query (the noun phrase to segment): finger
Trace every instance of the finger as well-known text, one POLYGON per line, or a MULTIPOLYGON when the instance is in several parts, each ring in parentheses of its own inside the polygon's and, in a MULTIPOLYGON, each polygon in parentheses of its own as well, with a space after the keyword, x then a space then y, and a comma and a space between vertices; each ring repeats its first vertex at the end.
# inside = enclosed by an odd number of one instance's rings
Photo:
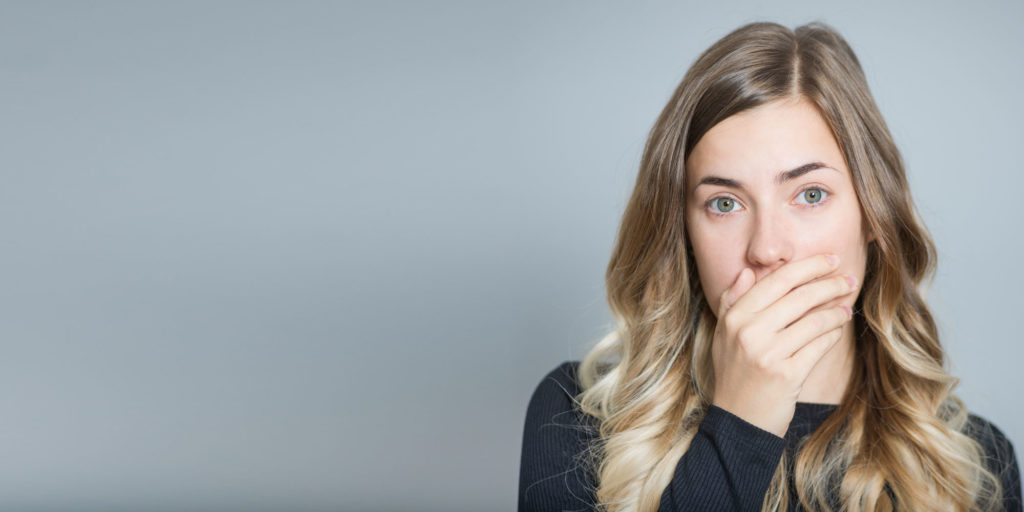
POLYGON ((751 313, 760 312, 775 302, 796 287, 811 280, 829 273, 838 267, 838 256, 822 254, 787 263, 759 281, 753 288, 734 303, 733 307, 751 313), (829 256, 835 257, 830 261, 829 256))
POLYGON ((829 301, 856 291, 856 287, 846 275, 841 275, 802 285, 792 290, 770 306, 764 309, 761 315, 763 328, 770 329, 772 333, 781 331, 809 313, 811 309, 829 301))
POLYGON ((821 336, 843 326, 852 316, 844 306, 839 306, 809 314, 781 332, 771 350, 778 357, 783 359, 791 357, 800 350, 821 336))
POLYGON ((829 350, 835 346, 842 336, 843 327, 840 326, 823 334, 812 340, 798 350, 789 358, 786 361, 805 379, 813 368, 829 350))
POLYGON ((746 266, 740 273, 729 294, 729 301, 727 309, 732 307, 738 299, 748 292, 755 282, 755 273, 746 266))
POLYGON ((720 297, 719 310, 719 317, 731 308, 735 303, 737 299, 741 297, 749 290, 753 283, 753 271, 746 267, 740 273, 731 286, 724 291, 720 297))
POLYGON ((749 291, 756 282, 756 275, 754 271, 748 267, 745 267, 743 272, 741 272, 741 277, 740 282, 737 284, 738 288, 733 296, 734 298, 730 306, 734 306, 737 300, 738 300, 749 291))

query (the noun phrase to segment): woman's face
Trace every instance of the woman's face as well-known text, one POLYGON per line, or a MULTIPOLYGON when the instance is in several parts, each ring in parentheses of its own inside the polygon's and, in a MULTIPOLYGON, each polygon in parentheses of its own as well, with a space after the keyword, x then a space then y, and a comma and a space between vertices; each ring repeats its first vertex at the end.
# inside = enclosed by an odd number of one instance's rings
MULTIPOLYGON (((713 126, 699 141, 686 160, 686 227, 693 249, 705 297, 717 315, 721 293, 732 284, 744 267, 751 267, 758 281, 785 263, 821 253, 834 253, 840 257, 839 269, 828 275, 850 274, 862 284, 865 271, 868 241, 852 179, 840 149, 829 128, 812 103, 800 98, 775 101, 730 117, 713 126)), ((812 311, 846 304, 852 308, 858 293, 841 297, 816 307, 812 311)))

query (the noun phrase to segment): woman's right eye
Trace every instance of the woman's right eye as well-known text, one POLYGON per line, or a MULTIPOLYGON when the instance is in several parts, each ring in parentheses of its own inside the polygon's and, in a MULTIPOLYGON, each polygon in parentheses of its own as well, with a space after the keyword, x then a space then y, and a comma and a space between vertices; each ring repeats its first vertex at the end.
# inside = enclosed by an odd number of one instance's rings
POLYGON ((726 197, 719 197, 709 200, 708 205, 712 208, 712 212, 716 214, 728 213, 734 211, 739 206, 733 199, 726 197))

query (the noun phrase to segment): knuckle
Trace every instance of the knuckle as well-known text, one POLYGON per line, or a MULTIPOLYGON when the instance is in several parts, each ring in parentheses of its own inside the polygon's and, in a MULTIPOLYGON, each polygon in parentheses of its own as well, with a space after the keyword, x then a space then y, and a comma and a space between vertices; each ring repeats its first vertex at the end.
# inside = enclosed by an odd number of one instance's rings
POLYGON ((744 325, 738 327, 735 332, 736 332, 736 337, 743 346, 747 347, 752 347, 754 342, 755 334, 754 329, 749 325, 744 325))
POLYGON ((727 332, 735 333, 737 337, 745 330, 741 324, 741 320, 734 312, 730 311, 725 314, 722 319, 723 325, 727 332))
POLYGON ((774 370, 772 362, 770 358, 767 355, 763 354, 754 359, 754 363, 755 367, 764 372, 771 374, 774 370))
POLYGON ((756 348, 756 344, 749 333, 749 329, 743 328, 736 338, 738 348, 745 354, 748 359, 756 359, 757 355, 756 348))

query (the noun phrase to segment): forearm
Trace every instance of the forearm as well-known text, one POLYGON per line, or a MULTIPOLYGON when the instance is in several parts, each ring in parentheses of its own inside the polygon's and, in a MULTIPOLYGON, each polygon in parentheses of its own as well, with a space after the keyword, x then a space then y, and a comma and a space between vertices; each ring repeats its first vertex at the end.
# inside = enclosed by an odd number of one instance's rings
POLYGON ((679 461, 672 480, 662 496, 659 512, 670 512, 694 510, 711 511, 759 511, 785 447, 785 439, 759 428, 716 406, 711 405, 687 451, 679 461))

